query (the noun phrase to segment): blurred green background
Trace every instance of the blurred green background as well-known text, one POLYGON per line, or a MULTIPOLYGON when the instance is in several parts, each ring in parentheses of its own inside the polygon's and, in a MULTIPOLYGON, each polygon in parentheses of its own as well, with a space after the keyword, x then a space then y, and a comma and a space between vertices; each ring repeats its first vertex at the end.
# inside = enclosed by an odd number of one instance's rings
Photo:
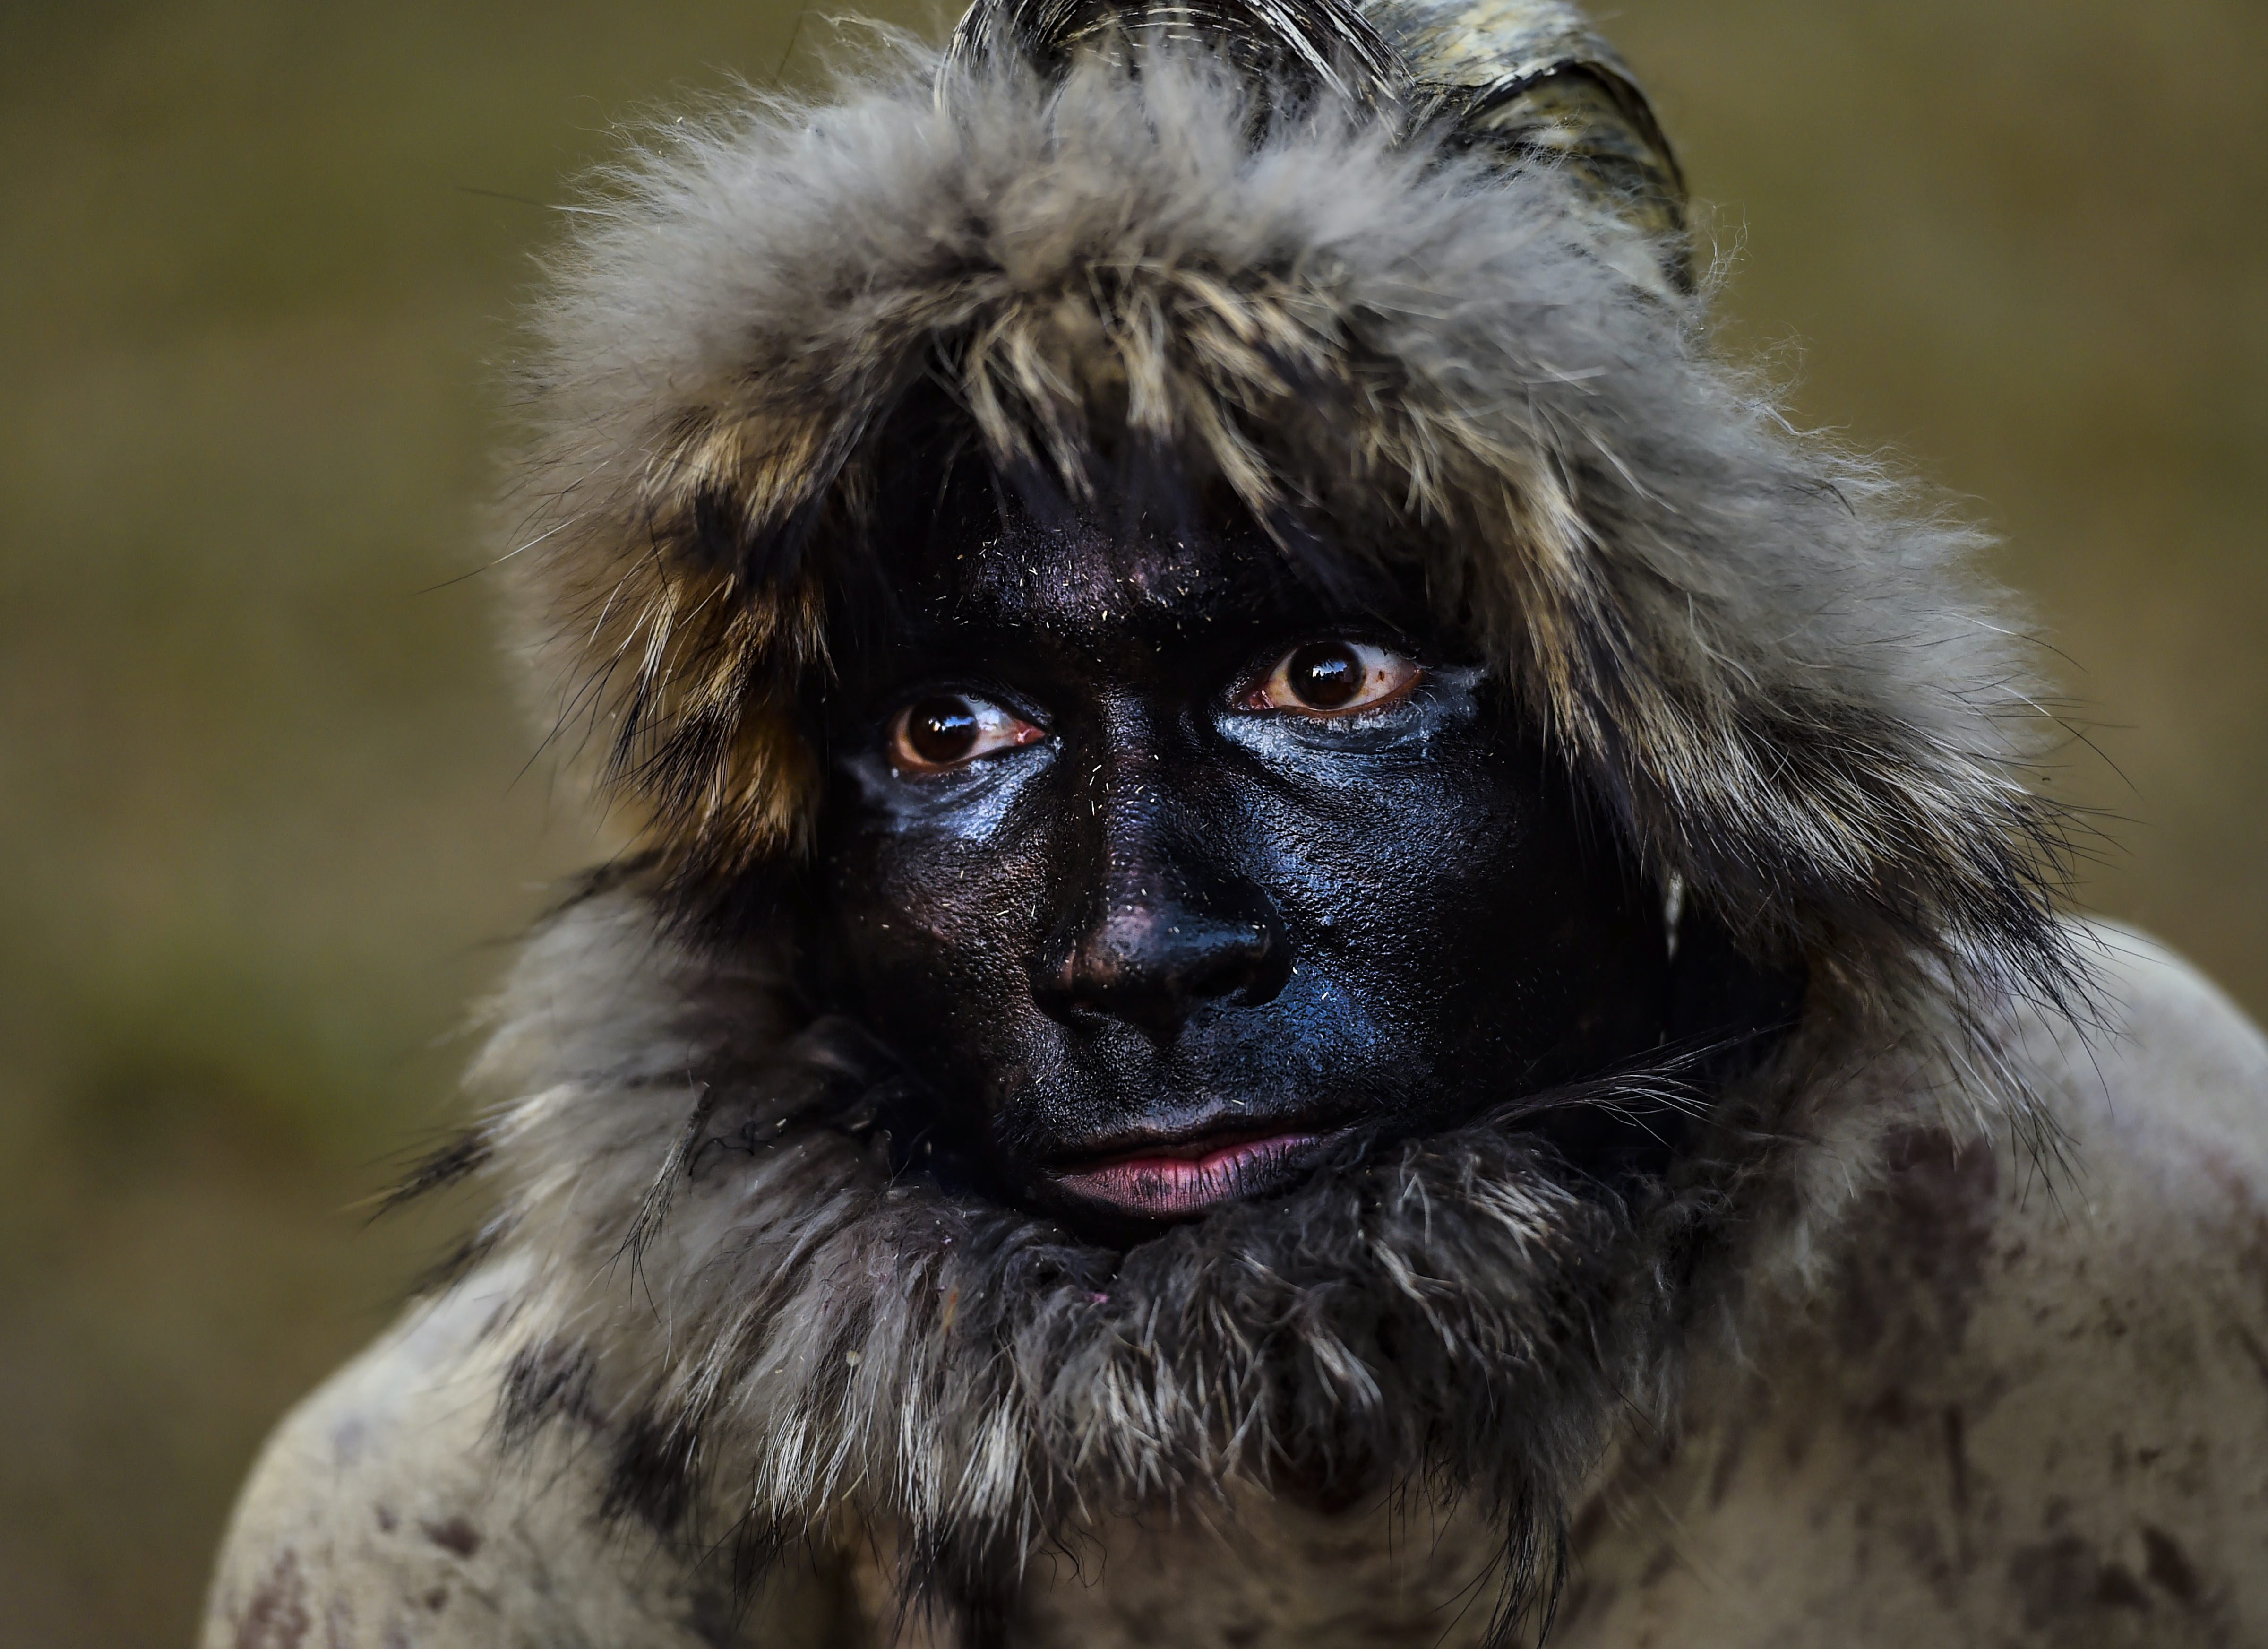
MULTIPOLYGON (((61 1646, 182 1644, 236 1480, 279 1410, 375 1329, 454 1217, 447 1209, 372 1225, 355 1204, 456 1113, 462 1005, 494 979, 510 937, 593 843, 552 785, 492 648, 491 593, 474 524, 500 420, 495 371, 568 177, 607 149, 609 121, 743 76, 809 81, 832 31, 779 3, 400 0, 386 8, 276 0, 7 0, 0 13, 0 1645, 61 1646)), ((2054 780, 2109 814, 2116 847, 2088 870, 2087 902, 2169 936, 2256 1010, 2268 1007, 2268 9, 2251 0, 1632 0, 1609 25, 1651 88, 1736 268, 1726 328, 1795 380, 1801 415, 1904 452, 2006 535, 1997 571, 2028 595, 2102 755, 2073 744, 2054 780)))

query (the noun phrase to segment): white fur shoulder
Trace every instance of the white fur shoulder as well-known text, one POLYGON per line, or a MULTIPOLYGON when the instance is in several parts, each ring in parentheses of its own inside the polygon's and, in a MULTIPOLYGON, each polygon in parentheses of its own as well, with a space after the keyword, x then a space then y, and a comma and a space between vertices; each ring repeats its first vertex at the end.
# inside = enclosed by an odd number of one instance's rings
POLYGON ((2043 1164, 2024 1149, 1916 1134, 1895 1146, 1891 1171, 1852 1226, 1841 1270, 1794 1320, 1749 1342, 1744 1370, 1701 1378, 1683 1439, 1626 1461, 1584 1515, 1562 1644, 1760 1648, 1794 1645, 2198 1645, 2268 1641, 2268 1039, 2210 984, 2169 951, 2129 931, 2098 926, 2105 1025, 2095 1032, 2039 1024, 2025 1039, 2032 1083, 2066 1136, 2062 1161, 2043 1164))
POLYGON ((497 1433, 503 1351, 492 1327, 519 1280, 488 1273, 415 1310, 290 1415, 269 1443, 232 1518, 199 1643, 208 1649, 715 1649, 755 1640, 783 1648, 828 1641, 833 1609, 823 1587, 789 1581, 764 1594, 755 1614, 734 1604, 726 1581, 696 1587, 649 1534, 600 1520, 602 1485, 579 1428, 555 1427, 505 1456, 497 1433))

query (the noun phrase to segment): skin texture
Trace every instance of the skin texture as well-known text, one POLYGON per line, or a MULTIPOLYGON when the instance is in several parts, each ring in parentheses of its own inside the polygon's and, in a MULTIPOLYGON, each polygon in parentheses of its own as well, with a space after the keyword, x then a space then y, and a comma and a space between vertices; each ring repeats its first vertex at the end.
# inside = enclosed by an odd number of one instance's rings
MULTIPOLYGON (((914 1153, 1006 1199, 1119 1235, 1286 1183, 1314 1145, 1344 1130, 1424 1131, 1653 1054, 1668 1033, 1668 987, 1660 902, 1582 822, 1569 780, 1521 736, 1491 684, 1399 589, 1374 576, 1334 595, 1257 532, 1200 525, 1176 531, 1134 511, 1035 512, 964 480, 894 581, 903 595, 886 639, 851 660, 826 723, 836 782, 821 832, 821 918, 842 1004, 867 1023, 887 1022, 896 1051, 931 1089, 908 1123, 914 1153)), ((1585 1142, 1586 1167, 1608 1169, 1661 1132, 1585 1142)))

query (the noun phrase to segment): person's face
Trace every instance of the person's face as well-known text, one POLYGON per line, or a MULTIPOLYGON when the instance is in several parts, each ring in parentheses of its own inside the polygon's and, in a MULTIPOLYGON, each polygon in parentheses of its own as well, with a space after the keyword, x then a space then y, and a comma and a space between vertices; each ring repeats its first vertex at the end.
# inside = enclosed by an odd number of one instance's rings
POLYGON ((1412 604, 1329 600, 1256 533, 1119 532, 1041 521, 958 486, 897 591, 902 614, 892 637, 845 661, 825 729, 833 767, 821 833, 821 918, 843 1002, 896 1050, 930 1090, 922 1125, 998 1196, 1120 1238, 1289 1184, 1313 1154, 1348 1130, 1434 1131, 1521 1095, 1602 1071, 1650 1052, 1664 1036, 1665 960, 1660 904, 1580 817, 1565 776, 1523 735, 1495 683, 1442 641, 1412 604))

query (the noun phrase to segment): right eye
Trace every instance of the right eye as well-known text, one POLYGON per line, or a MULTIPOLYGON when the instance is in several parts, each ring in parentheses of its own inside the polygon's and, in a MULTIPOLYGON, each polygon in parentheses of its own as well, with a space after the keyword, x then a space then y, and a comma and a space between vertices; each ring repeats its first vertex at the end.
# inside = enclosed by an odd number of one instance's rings
POLYGON ((1300 646, 1282 657, 1267 674, 1246 690, 1240 702, 1248 710, 1285 712, 1320 721, 1328 721, 1388 705, 1408 695, 1425 673, 1417 663, 1401 654, 1370 643, 1343 640, 1328 640, 1300 646))
POLYGON ((1039 742, 1048 736, 1045 731, 991 700, 968 695, 946 694, 924 699, 902 709, 892 722, 889 741, 891 764, 902 773, 934 773, 958 768, 985 755, 1039 742))

